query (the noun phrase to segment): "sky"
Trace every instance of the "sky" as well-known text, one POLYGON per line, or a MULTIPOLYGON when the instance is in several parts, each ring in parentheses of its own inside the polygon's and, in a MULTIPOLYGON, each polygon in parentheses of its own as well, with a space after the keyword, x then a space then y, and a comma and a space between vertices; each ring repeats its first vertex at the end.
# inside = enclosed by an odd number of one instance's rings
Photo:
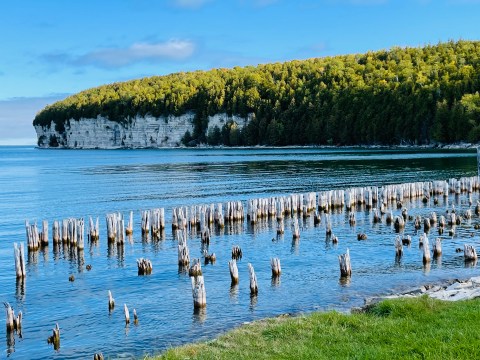
POLYGON ((36 136, 32 123, 35 114, 48 104, 85 89, 105 84, 149 76, 201 69, 241 66, 386 49, 396 46, 419 46, 452 40, 480 40, 480 0, 136 0, 0 0, 0 145, 36 144, 36 136))

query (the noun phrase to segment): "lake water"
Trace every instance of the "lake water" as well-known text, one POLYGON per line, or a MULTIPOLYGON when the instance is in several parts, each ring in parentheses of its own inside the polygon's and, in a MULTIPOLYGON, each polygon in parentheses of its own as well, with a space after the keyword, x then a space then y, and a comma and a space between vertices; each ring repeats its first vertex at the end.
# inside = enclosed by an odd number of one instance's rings
MULTIPOLYGON (((3 319, 0 329, 3 342, 0 358, 23 359, 69 359, 92 358, 95 351, 111 358, 130 358, 158 352, 175 345, 211 338, 244 322, 285 313, 296 313, 330 309, 345 310, 362 304, 366 296, 389 293, 422 284, 452 278, 465 278, 479 274, 477 267, 465 266, 462 255, 454 251, 466 242, 479 246, 480 239, 473 227, 480 219, 476 217, 458 227, 454 237, 443 234, 443 257, 424 269, 417 235, 410 221, 404 231, 413 236, 413 245, 406 249, 401 262, 396 262, 393 243, 395 236, 391 225, 372 223, 372 213, 363 209, 357 209, 355 227, 348 226, 348 212, 335 212, 332 217, 334 233, 340 238, 336 246, 325 240, 325 224, 314 227, 312 217, 301 221, 301 240, 293 242, 288 218, 284 237, 276 238, 275 221, 264 221, 253 228, 246 222, 215 231, 208 250, 217 254, 217 263, 203 267, 208 307, 202 312, 194 314, 190 278, 177 266, 177 245, 170 227, 172 207, 177 206, 241 200, 262 197, 362 186, 445 179, 476 175, 476 151, 325 149, 186 149, 91 151, 41 150, 30 147, 0 147, 0 301, 8 302, 24 314, 22 339, 15 335, 14 342, 7 336, 3 319), (27 276, 24 284, 16 283, 12 243, 25 241, 24 221, 56 220, 89 216, 100 217, 101 230, 98 245, 86 243, 83 254, 52 245, 27 257, 27 276), (134 237, 122 247, 109 247, 106 240, 105 213, 121 211, 127 216, 130 210, 134 211, 134 237), (143 241, 140 232, 140 210, 165 207, 168 227, 161 241, 143 241), (231 289, 228 262, 233 244, 241 245, 244 257, 238 263, 240 283, 231 289), (350 283, 339 281, 338 256, 349 247, 353 271, 350 283), (259 285, 258 297, 250 298, 247 265, 250 261, 254 265, 259 285), (137 276, 136 258, 149 258, 154 266, 151 276, 137 276), (61 330, 61 347, 57 352, 46 341, 57 321, 61 330), (269 260, 273 256, 280 257, 283 271, 279 281, 272 281, 269 260), (139 315, 139 325, 124 326, 123 303, 139 315), (116 303, 116 309, 109 315, 107 290, 112 290, 116 303), (365 231, 369 237, 367 241, 357 241, 356 235, 365 231), (84 269, 87 264, 92 266, 91 272, 84 269), (73 273, 75 282, 67 281, 73 273)), ((470 206, 464 196, 452 196, 435 206, 417 201, 405 203, 411 215, 426 215, 433 209, 442 215, 451 203, 461 212, 470 206)), ((188 241, 191 257, 201 257, 202 251, 199 235, 191 235, 188 241)), ((429 237, 433 241, 437 230, 433 228, 429 237)), ((478 193, 473 193, 473 205, 478 200, 478 193)))

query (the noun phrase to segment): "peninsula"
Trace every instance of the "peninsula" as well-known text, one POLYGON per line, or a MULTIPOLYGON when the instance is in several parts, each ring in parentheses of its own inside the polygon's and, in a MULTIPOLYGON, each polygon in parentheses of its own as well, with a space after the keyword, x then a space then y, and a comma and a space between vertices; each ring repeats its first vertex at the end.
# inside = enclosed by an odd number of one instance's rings
POLYGON ((270 145, 275 146, 298 145, 377 145, 451 143, 462 141, 477 142, 480 137, 480 41, 460 40, 414 48, 395 47, 388 50, 243 67, 171 74, 106 85, 86 90, 48 106, 37 114, 33 122, 37 133, 39 148, 145 148, 191 146, 200 144, 234 146, 270 145))

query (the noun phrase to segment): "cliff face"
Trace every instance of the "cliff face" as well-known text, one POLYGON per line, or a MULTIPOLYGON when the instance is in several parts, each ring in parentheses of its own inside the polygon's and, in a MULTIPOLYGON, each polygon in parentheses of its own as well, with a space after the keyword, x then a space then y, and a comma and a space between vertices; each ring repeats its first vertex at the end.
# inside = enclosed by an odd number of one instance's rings
MULTIPOLYGON (((193 125, 194 113, 188 113, 178 117, 172 116, 156 118, 151 116, 137 117, 130 121, 125 123, 114 122, 102 117, 94 119, 83 119, 77 120, 71 119, 64 124, 64 129, 58 129, 52 121, 49 126, 35 125, 38 141, 38 146, 42 148, 51 148, 55 147, 77 149, 103 149, 177 147, 182 145, 181 140, 187 131, 193 134, 193 125)), ((221 129, 226 122, 234 121, 240 126, 245 125, 249 120, 235 116, 231 117, 224 114, 218 114, 209 117, 208 130, 216 126, 221 129)))

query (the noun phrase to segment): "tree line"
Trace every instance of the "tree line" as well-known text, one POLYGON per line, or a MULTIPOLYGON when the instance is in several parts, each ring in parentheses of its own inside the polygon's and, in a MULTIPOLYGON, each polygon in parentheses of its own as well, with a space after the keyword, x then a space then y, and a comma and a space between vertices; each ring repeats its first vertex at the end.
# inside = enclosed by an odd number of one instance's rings
POLYGON ((70 119, 105 117, 121 123, 127 123, 136 116, 150 115, 156 117, 195 112, 194 131, 184 135, 185 144, 206 143, 214 145, 308 145, 397 144, 401 143, 420 144, 436 142, 449 143, 463 140, 475 142, 480 140, 480 42, 460 40, 413 48, 395 47, 389 50, 242 67, 213 69, 209 71, 184 72, 110 84, 86 90, 46 107, 35 116, 34 125, 48 125, 53 121, 60 132, 70 119), (207 132, 208 116, 218 113, 243 116, 252 115, 252 120, 243 128, 231 122, 207 132))

